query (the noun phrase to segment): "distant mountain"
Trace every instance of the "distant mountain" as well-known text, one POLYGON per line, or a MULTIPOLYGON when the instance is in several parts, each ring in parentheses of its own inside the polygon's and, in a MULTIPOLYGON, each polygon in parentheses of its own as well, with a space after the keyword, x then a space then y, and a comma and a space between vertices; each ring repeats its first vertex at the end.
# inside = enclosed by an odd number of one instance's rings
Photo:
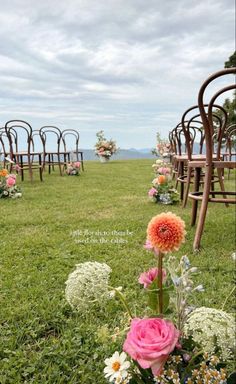
MULTIPOLYGON (((129 149, 120 149, 112 158, 115 160, 119 160, 138 159, 151 159, 155 158, 155 156, 151 154, 151 149, 136 149, 133 148, 129 149)), ((83 151, 85 161, 88 160, 96 160, 97 158, 94 153, 94 150, 90 149, 81 149, 81 151, 83 151)))

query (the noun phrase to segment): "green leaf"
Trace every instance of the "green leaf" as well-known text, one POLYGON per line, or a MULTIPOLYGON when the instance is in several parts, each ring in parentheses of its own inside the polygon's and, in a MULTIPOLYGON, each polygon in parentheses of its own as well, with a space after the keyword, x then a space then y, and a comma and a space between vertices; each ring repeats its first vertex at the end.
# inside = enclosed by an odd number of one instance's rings
POLYGON ((148 306, 153 310, 156 312, 158 309, 158 293, 154 290, 152 291, 148 291, 148 306))

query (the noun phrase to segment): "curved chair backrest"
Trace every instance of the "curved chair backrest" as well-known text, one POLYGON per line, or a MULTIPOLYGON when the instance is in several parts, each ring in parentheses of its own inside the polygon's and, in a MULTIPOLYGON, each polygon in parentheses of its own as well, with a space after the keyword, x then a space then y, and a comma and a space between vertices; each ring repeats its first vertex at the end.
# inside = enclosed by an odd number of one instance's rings
MULTIPOLYGON (((40 133, 40 131, 38 130, 33 130, 31 139, 32 143, 33 152, 37 151, 39 152, 43 152, 43 144, 42 139, 40 133)), ((42 132, 42 136, 44 135, 42 132)))
MULTIPOLYGON (((73 151, 79 152, 78 151, 79 147, 79 141, 80 137, 79 132, 73 129, 66 129, 62 131, 62 140, 64 147, 65 152, 69 151, 68 150, 68 139, 71 138, 74 143, 74 148, 69 148, 73 151)), ((71 140, 70 141, 71 143, 71 140)))
MULTIPOLYGON (((223 94, 236 88, 236 84, 230 81, 230 85, 228 85, 222 88, 222 86, 211 98, 209 104, 204 104, 204 100, 206 91, 208 90, 208 86, 212 84, 216 80, 229 75, 236 74, 236 68, 229 68, 217 72, 212 75, 204 82, 199 91, 198 98, 198 104, 205 132, 206 140, 206 160, 208 164, 212 163, 213 134, 214 132, 214 114, 215 102, 219 96, 223 94)), ((218 138, 218 147, 217 156, 220 156, 220 149, 222 140, 224 136, 225 131, 227 124, 227 112, 221 107, 221 111, 223 112, 224 120, 223 125, 219 131, 218 138)), ((228 82, 229 84, 229 77, 227 77, 228 82)))
POLYGON ((31 125, 25 121, 21 120, 9 120, 5 125, 5 131, 8 137, 11 154, 15 153, 19 151, 23 151, 27 153, 28 154, 30 154, 32 145, 31 143, 32 129, 31 125))
POLYGON ((229 153, 229 157, 231 161, 232 154, 234 157, 236 154, 236 124, 230 124, 232 125, 228 126, 225 132, 226 144, 226 152, 228 151, 229 153))
POLYGON ((54 126, 44 126, 39 129, 39 135, 40 135, 43 146, 43 149, 44 153, 48 152, 47 145, 51 145, 51 147, 50 151, 53 151, 59 153, 62 139, 62 135, 61 131, 58 127, 54 126), (52 137, 52 142, 50 142, 50 137, 52 137), (56 144, 56 150, 55 147, 55 142, 56 144))
POLYGON ((3 128, 0 128, 0 153, 5 155, 8 152, 10 152, 9 147, 9 140, 7 135, 5 131, 5 127, 1 127, 3 128))
MULTIPOLYGON (((186 142, 187 152, 190 160, 191 160, 191 156, 189 156, 192 153, 191 148, 191 141, 189 129, 189 124, 196 119, 199 123, 199 117, 200 119, 200 127, 202 127, 203 133, 202 142, 202 146, 206 136, 205 132, 203 128, 203 123, 201 114, 199 110, 199 105, 194 105, 185 111, 182 117, 182 124, 186 138, 186 142), (191 115, 191 119, 190 117, 186 125, 186 120, 188 115, 191 115)), ((221 138, 221 133, 224 129, 227 122, 227 115, 223 107, 217 104, 213 104, 214 109, 218 109, 222 114, 223 118, 219 117, 215 110, 212 116, 215 120, 212 124, 211 136, 215 135, 216 139, 212 141, 211 146, 212 144, 212 152, 214 152, 214 143, 217 142, 217 153, 220 158, 221 138)), ((204 104, 204 107, 208 108, 208 104, 204 104)))
MULTIPOLYGON (((183 127, 181 121, 175 128, 173 131, 173 139, 175 143, 176 152, 179 156, 180 155, 186 154, 187 146, 186 142, 186 138, 183 127)), ((194 131, 193 133, 189 132, 189 139, 191 143, 193 143, 195 135, 194 131)))

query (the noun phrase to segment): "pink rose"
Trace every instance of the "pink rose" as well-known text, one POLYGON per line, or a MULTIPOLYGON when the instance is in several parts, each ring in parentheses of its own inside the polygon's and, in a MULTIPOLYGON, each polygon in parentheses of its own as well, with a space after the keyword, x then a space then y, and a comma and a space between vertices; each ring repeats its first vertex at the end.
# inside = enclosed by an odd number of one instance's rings
MULTIPOLYGON (((159 273, 158 270, 158 268, 151 268, 149 271, 141 273, 141 274, 138 280, 140 284, 143 284, 144 286, 144 288, 148 288, 157 277, 159 273)), ((166 276, 166 272, 163 268, 162 270, 162 279, 164 280, 166 276)))
POLYGON ((157 194, 157 190, 156 189, 152 187, 149 191, 148 194, 151 198, 152 197, 156 195, 157 194))
POLYGON ((13 175, 9 175, 6 180, 6 183, 7 187, 11 187, 15 185, 16 181, 16 178, 14 177, 11 176, 13 175))
POLYGON ((132 359, 136 360, 143 369, 151 368, 152 372, 155 376, 160 374, 170 354, 174 349, 178 341, 180 334, 171 321, 158 318, 152 318, 142 319, 136 318, 132 320, 130 330, 127 335, 126 339, 123 346, 123 350, 130 355, 132 359))

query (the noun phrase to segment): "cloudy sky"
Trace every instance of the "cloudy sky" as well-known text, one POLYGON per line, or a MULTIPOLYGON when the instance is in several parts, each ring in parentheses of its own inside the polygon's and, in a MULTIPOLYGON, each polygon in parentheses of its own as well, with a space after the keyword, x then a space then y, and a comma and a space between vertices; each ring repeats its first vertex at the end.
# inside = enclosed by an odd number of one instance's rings
POLYGON ((160 131, 163 137, 179 122, 181 115, 186 108, 195 103, 199 87, 209 74, 222 68, 225 62, 234 50, 234 0, 62 0, 14 0, 8 1, 0 0, 0 73, 1 81, 0 104, 0 124, 2 125, 9 119, 23 119, 31 123, 34 129, 38 129, 43 125, 56 125, 61 128, 77 128, 81 135, 81 147, 86 148, 93 147, 97 130, 104 129, 107 138, 115 138, 121 148, 135 148, 154 147, 156 131, 160 131))

